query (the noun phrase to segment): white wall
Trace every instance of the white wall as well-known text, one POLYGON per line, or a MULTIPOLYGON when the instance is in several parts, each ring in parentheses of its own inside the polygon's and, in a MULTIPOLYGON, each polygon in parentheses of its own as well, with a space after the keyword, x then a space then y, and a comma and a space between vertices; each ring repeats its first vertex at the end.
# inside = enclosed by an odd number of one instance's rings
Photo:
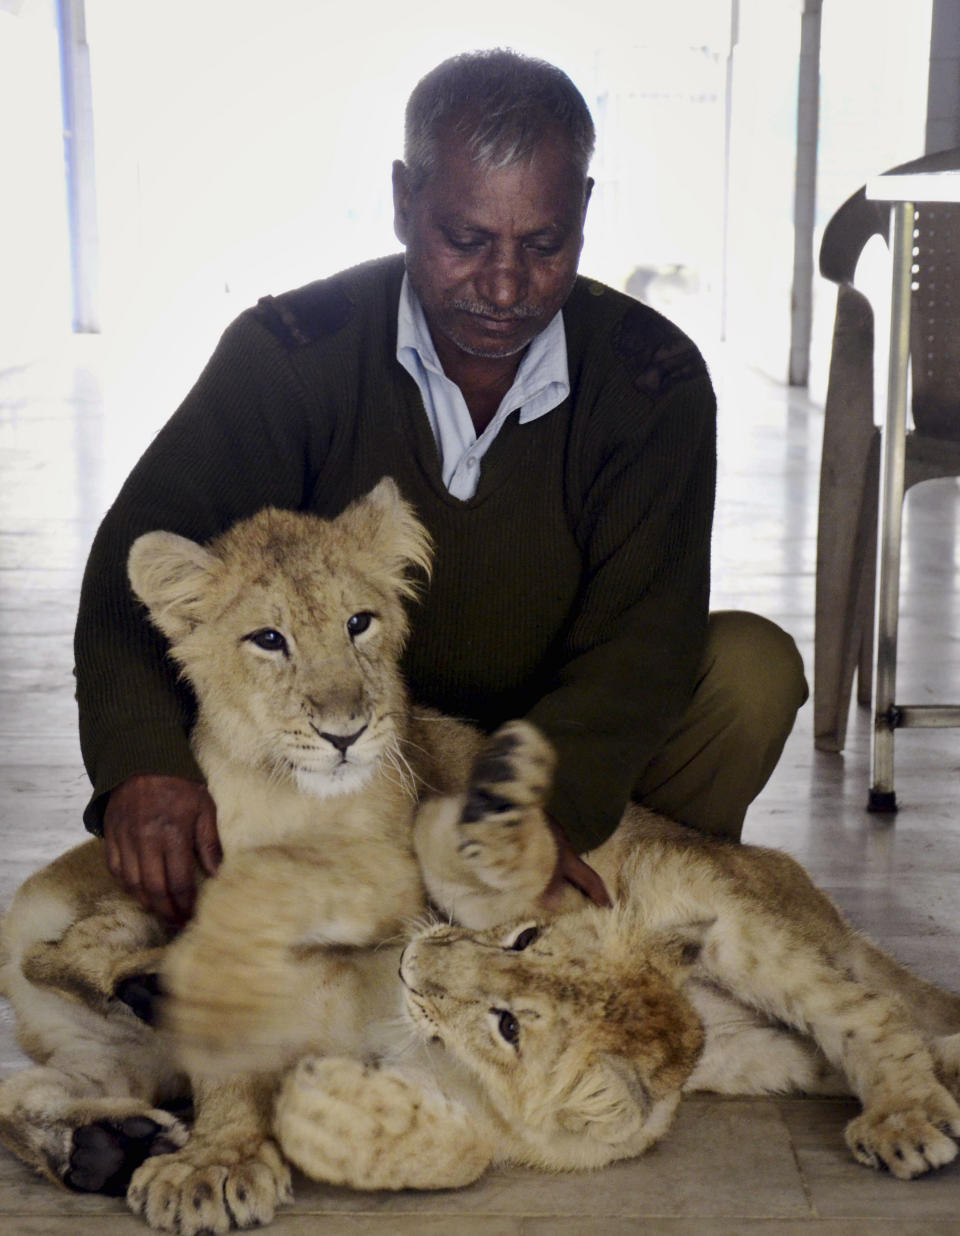
POLYGON ((66 205, 57 37, 51 0, 33 0, 17 14, 0 9, 0 168, 4 186, 0 194, 0 370, 43 353, 51 334, 69 329, 70 315, 66 205))
MULTIPOLYGON (((924 153, 931 32, 931 0, 825 0, 821 34, 821 111, 815 247, 818 251, 823 229, 837 208, 871 176, 924 153)), ((813 342, 809 390, 816 399, 824 399, 836 296, 834 287, 817 275, 814 281, 813 342)), ((881 348, 885 341, 885 314, 889 298, 888 258, 881 241, 875 241, 866 257, 861 277, 878 310, 877 333, 881 348)))

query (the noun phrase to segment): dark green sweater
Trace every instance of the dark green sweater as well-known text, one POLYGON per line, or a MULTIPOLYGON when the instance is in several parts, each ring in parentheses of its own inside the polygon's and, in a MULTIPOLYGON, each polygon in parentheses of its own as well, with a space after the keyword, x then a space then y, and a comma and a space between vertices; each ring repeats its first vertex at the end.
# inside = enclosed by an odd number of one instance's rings
POLYGON ((404 667, 415 699, 489 728, 508 718, 527 715, 555 741, 561 756, 552 810, 581 851, 610 835, 639 774, 689 701, 706 628, 715 463, 715 401, 706 368, 690 341, 655 312, 600 284, 579 278, 564 311, 571 393, 560 407, 524 426, 511 416, 485 456, 476 497, 457 501, 443 488, 437 451, 416 384, 395 359, 401 256, 367 264, 261 304, 232 323, 194 388, 139 462, 99 529, 87 566, 75 637, 81 748, 95 791, 84 820, 99 832, 107 793, 136 771, 200 777, 187 743, 193 705, 130 593, 124 570, 128 546, 143 531, 163 528, 203 541, 267 504, 332 516, 385 475, 392 475, 436 540, 434 580, 417 611, 404 667))

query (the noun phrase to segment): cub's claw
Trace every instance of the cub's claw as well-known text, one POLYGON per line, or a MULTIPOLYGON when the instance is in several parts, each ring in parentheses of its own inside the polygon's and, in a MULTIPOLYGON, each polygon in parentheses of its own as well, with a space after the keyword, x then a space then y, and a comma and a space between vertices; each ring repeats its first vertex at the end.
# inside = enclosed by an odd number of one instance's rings
POLYGON ((860 1163, 878 1170, 887 1170, 899 1179, 911 1179, 952 1162, 958 1153, 957 1139, 960 1135, 960 1112, 953 1103, 929 1102, 898 1110, 867 1110, 847 1126, 845 1137, 855 1159, 860 1163))
POLYGON ((127 1195, 128 1205, 154 1228, 184 1236, 199 1236, 203 1233, 225 1233, 235 1228, 244 1229, 270 1223, 278 1207, 292 1199, 290 1173, 273 1141, 265 1140, 244 1148, 190 1144, 178 1153, 146 1161, 133 1177, 127 1195))

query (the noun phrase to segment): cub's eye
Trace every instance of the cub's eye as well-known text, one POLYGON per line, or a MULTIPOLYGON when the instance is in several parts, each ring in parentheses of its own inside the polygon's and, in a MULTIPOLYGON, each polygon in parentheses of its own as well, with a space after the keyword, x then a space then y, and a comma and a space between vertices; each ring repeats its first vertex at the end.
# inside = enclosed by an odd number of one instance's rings
POLYGON ((521 930, 509 947, 513 951, 523 951, 538 938, 540 931, 539 927, 535 926, 530 926, 521 930))
POLYGON ((507 1010, 499 1009, 493 1009, 490 1011, 497 1016, 499 1033, 505 1041, 513 1046, 518 1044, 520 1033, 519 1023, 515 1016, 507 1010))
POLYGON ((261 629, 243 637, 256 646, 268 652, 278 652, 286 654, 288 648, 287 641, 281 633, 274 629, 261 629))
POLYGON ((370 626, 375 616, 372 612, 366 611, 362 611, 353 615, 347 620, 346 627, 351 639, 360 635, 366 631, 370 626))

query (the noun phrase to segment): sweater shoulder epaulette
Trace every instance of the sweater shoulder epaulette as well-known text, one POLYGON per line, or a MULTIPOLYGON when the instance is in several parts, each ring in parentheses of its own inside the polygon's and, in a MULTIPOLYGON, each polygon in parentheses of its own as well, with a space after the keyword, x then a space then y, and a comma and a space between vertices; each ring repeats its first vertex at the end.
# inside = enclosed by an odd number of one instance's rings
POLYGON ((356 313, 368 313, 374 305, 390 305, 394 316, 404 269, 403 254, 396 254, 374 259, 281 295, 262 297, 250 313, 289 350, 303 347, 336 334, 349 324, 356 313))
POLYGON ((653 309, 639 302, 633 302, 615 327, 613 338, 613 350, 624 361, 636 390, 655 399, 661 398, 679 383, 707 376, 707 369, 701 353, 689 337, 670 321, 653 309))
POLYGON ((680 382, 707 375, 706 366, 696 345, 672 322, 652 308, 596 280, 580 277, 570 303, 577 314, 596 321, 599 314, 607 324, 614 353, 623 363, 634 387, 649 398, 659 399, 680 382))
POLYGON ((254 317, 289 350, 305 346, 336 333, 348 323, 353 313, 353 304, 340 277, 334 276, 277 296, 263 296, 251 311, 254 317))

